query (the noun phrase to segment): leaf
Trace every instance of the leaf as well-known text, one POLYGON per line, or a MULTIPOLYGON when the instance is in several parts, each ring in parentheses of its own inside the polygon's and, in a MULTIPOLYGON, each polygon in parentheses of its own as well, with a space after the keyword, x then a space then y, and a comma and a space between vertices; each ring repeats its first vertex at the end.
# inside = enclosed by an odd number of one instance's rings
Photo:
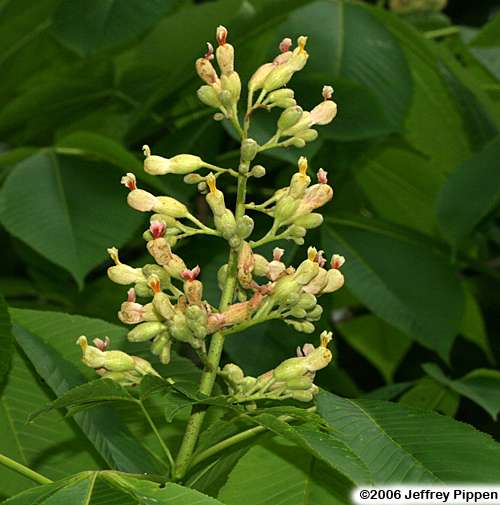
POLYGON ((57 409, 81 407, 91 407, 98 404, 100 405, 107 402, 120 401, 125 401, 135 403, 138 401, 130 395, 126 388, 111 380, 107 379, 98 379, 70 389, 61 395, 49 405, 38 411, 31 414, 29 420, 31 421, 41 414, 53 409, 57 409))
POLYGON ((382 400, 391 400, 397 397, 401 394, 408 390, 414 383, 412 382, 401 382, 403 383, 398 383, 386 385, 368 392, 362 395, 363 399, 382 400))
POLYGON ((401 404, 411 407, 427 410, 432 410, 451 417, 455 416, 459 407, 460 400, 459 395, 450 390, 434 379, 428 377, 424 377, 417 381, 414 386, 402 395, 399 400, 401 404))
POLYGON ((13 352, 14 352, 14 340, 11 331, 11 324, 7 305, 2 294, 0 292, 0 347, 2 351, 0 358, 0 384, 2 383, 9 370, 10 365, 13 352))
POLYGON ((415 339, 423 345, 435 351, 446 360, 462 320, 464 297, 459 280, 445 257, 407 231, 391 229, 380 225, 374 220, 336 219, 323 226, 322 235, 323 248, 330 253, 338 253, 344 255, 347 261, 343 268, 347 286, 354 295, 379 317, 415 339))
POLYGON ((392 382, 394 374, 406 354, 411 346, 411 341, 408 336, 383 321, 372 315, 365 315, 342 322, 338 326, 340 331, 346 341, 376 367, 380 371, 386 382, 392 382))
POLYGON ((346 505, 350 503, 349 496, 351 484, 336 472, 327 467, 302 450, 292 446, 288 443, 279 439, 255 445, 238 461, 229 475, 227 482, 222 488, 218 496, 225 505, 240 505, 243 496, 245 505, 268 505, 275 504, 298 505, 346 505))
POLYGON ((410 103, 412 90, 412 80, 404 54, 393 35, 378 20, 369 6, 335 1, 317 1, 292 13, 289 18, 279 29, 277 40, 292 34, 306 33, 309 37, 307 50, 311 55, 305 70, 293 78, 293 86, 307 107, 314 105, 320 101, 320 91, 322 85, 331 83, 338 93, 336 100, 339 105, 339 115, 331 125, 322 129, 324 135, 338 139, 349 140, 355 138, 362 138, 400 130, 410 103))
MULTIPOLYGON (((50 412, 42 418, 29 423, 27 421, 30 414, 42 408, 53 399, 53 394, 38 376, 21 351, 17 349, 12 358, 12 365, 0 398, 0 452, 54 480, 60 479, 82 470, 103 468, 105 464, 88 441, 82 436, 74 420, 65 418, 62 413, 55 411, 50 412)), ((0 466, 0 481, 2 485, 0 491, 0 498, 18 493, 34 485, 32 481, 13 472, 4 466, 0 466)))
POLYGON ((457 168, 450 176, 440 192, 437 204, 437 214, 439 223, 443 233, 453 244, 457 245, 473 232, 476 227, 500 202, 500 172, 497 165, 500 154, 500 135, 483 149, 457 168))
POLYGON ((316 458, 324 462, 353 482, 359 484, 365 483, 369 481, 369 474, 366 467, 355 454, 350 451, 345 445, 334 436, 327 432, 320 431, 318 427, 306 424, 293 426, 273 415, 267 414, 260 414, 252 418, 254 421, 264 426, 276 434, 282 436, 308 452, 316 458))
POLYGON ((490 363, 495 363, 494 355, 493 355, 486 331, 485 323, 481 311, 479 304, 476 298, 472 293, 471 290, 464 286, 465 298, 465 305, 461 330, 462 335, 469 341, 474 343, 483 350, 490 363))
POLYGON ((141 215, 127 208, 125 194, 118 190, 119 180, 112 171, 107 170, 100 164, 95 164, 81 158, 56 155, 52 152, 41 151, 18 164, 8 177, 2 190, 0 218, 7 230, 48 259, 69 271, 81 287, 87 273, 106 258, 106 248, 114 245, 119 246, 126 242, 143 219, 141 215))
POLYGON ((111 504, 130 505, 138 505, 154 503, 160 505, 170 505, 174 503, 178 505, 223 505, 219 501, 196 491, 174 483, 167 483, 162 486, 157 483, 110 471, 102 472, 84 472, 55 483, 41 486, 18 495, 4 502, 9 505, 26 505, 35 503, 39 505, 56 505, 69 503, 73 505, 107 505, 111 504))
MULTIPOLYGON (((75 336, 82 334, 107 334, 115 346, 120 336, 123 340, 125 330, 121 328, 102 321, 56 313, 14 309, 11 313, 14 323, 14 336, 34 366, 37 372, 47 383, 58 397, 73 387, 83 384, 89 376, 95 377, 92 370, 86 368, 81 362, 80 350, 75 343, 75 336)), ((125 425, 117 412, 109 407, 100 406, 87 411, 76 414, 74 418, 82 430, 106 461, 114 468, 134 473, 141 472, 156 473, 164 471, 163 465, 155 459, 141 443, 139 439, 134 438, 125 425)))
POLYGON ((466 375, 461 379, 453 380, 446 377, 440 368, 435 363, 427 363, 421 366, 427 374, 437 381, 454 391, 478 404, 488 412, 495 421, 497 419, 500 408, 500 372, 496 370, 482 369, 478 369, 471 372, 466 375))
MULTIPOLYGON (((81 362, 81 350, 75 343, 77 337, 82 334, 102 337, 106 335, 110 337, 112 349, 120 349, 131 354, 140 356, 151 361, 156 370, 164 376, 173 378, 176 382, 187 383, 199 382, 201 371, 189 360, 172 353, 172 360, 168 366, 163 365, 149 352, 149 343, 141 344, 129 343, 126 339, 127 329, 98 319, 53 312, 13 309, 10 314, 15 323, 31 333, 43 345, 41 351, 44 359, 34 358, 37 368, 46 363, 47 367, 39 372, 46 381, 50 377, 57 386, 62 386, 55 392, 59 395, 70 388, 96 378, 96 373, 81 362), (54 367, 53 373, 49 365, 54 367)), ((158 443, 154 434, 138 408, 131 409, 127 403, 116 402, 113 409, 98 407, 74 417, 78 421, 81 416, 89 422, 81 424, 83 430, 102 454, 116 462, 115 467, 131 472, 142 471, 147 465, 152 473, 165 471, 164 461, 157 455, 158 443)), ((162 437, 169 446, 175 447, 184 433, 186 419, 176 420, 170 425, 165 422, 161 393, 153 395, 152 388, 143 391, 144 404, 159 429, 162 437)), ((36 409, 44 406, 45 402, 36 409)))
POLYGON ((171 12, 178 3, 176 0, 152 0, 145 2, 138 0, 108 0, 104 2, 97 0, 88 0, 83 4, 75 0, 63 0, 54 14, 52 30, 56 38, 64 45, 82 56, 88 56, 100 50, 106 49, 128 41, 145 32, 148 28, 157 23, 159 18, 171 12))
POLYGON ((421 483, 446 484, 466 482, 473 484, 486 483, 496 483, 500 474, 500 445, 488 435, 479 432, 470 426, 440 415, 415 409, 404 407, 399 404, 370 400, 348 400, 323 391, 316 398, 318 411, 339 437, 367 466, 375 484, 417 484, 421 483))
POLYGON ((374 148, 364 154, 354 174, 354 178, 361 188, 371 207, 378 217, 432 235, 437 231, 437 225, 434 210, 434 204, 436 196, 445 179, 441 174, 430 166, 428 158, 413 151, 406 146, 390 142, 374 148))

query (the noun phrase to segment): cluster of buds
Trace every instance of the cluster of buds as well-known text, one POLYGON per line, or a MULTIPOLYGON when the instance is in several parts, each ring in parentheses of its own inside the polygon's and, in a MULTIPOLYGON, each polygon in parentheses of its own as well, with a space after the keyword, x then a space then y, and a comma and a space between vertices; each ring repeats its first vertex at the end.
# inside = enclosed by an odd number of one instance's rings
POLYGON ((150 363, 146 360, 137 356, 133 356, 121 351, 107 351, 110 341, 108 337, 102 339, 96 338, 93 340, 94 346, 89 345, 86 336, 80 336, 76 342, 80 347, 82 351, 82 362, 87 366, 94 369, 99 376, 113 380, 124 386, 134 386, 140 383, 145 375, 150 375, 159 376, 150 363))
POLYGON ((316 372, 326 367, 332 361, 332 352, 327 348, 333 334, 325 331, 320 336, 320 345, 316 347, 308 342, 301 348, 297 347, 297 356, 284 361, 275 368, 257 377, 245 376, 241 368, 232 363, 225 365, 220 373, 227 385, 232 401, 239 403, 252 402, 265 399, 270 400, 280 400, 289 398, 300 401, 307 402, 311 401, 319 389, 314 383, 316 372))
POLYGON ((220 72, 220 77, 212 63, 214 56, 214 49, 211 43, 207 43, 208 50, 204 56, 196 61, 196 70, 199 76, 206 84, 200 87, 197 92, 199 99, 205 104, 209 106, 220 110, 221 117, 216 119, 230 118, 236 114, 236 106, 239 100, 241 91, 241 83, 239 75, 234 69, 234 49, 232 45, 227 42, 228 30, 223 26, 218 26, 216 33, 216 37, 218 46, 215 52, 215 58, 218 64, 220 72))

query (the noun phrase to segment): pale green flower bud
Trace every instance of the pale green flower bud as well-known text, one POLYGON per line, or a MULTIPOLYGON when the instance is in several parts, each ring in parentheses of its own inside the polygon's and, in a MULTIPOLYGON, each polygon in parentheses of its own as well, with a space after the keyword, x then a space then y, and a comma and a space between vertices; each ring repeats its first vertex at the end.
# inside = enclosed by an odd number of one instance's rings
POLYGON ((315 228, 319 226, 323 223, 323 216, 318 213, 313 213, 301 216, 293 220, 293 224, 309 229, 315 228))
POLYGON ((297 306, 306 310, 310 310, 314 308, 317 304, 317 300, 315 296, 309 293, 305 293, 301 294, 299 299, 297 303, 297 306))
POLYGON ((144 313, 143 320, 146 321, 160 321, 162 320, 162 316, 155 309, 153 304, 152 303, 148 303, 144 305, 144 313))
POLYGON ((295 306, 296 307, 292 307, 289 312, 289 315, 298 319, 300 319, 305 318, 307 314, 305 310, 299 307, 295 306))
POLYGON ((237 221, 237 227, 236 232, 240 238, 245 239, 252 233, 254 226, 254 221, 249 215, 245 215, 237 221))
POLYGON ((171 163, 170 159, 155 155, 151 155, 151 151, 148 145, 144 145, 142 148, 145 157, 144 164, 144 172, 154 175, 160 175, 165 174, 170 172, 171 163))
POLYGON ((293 327, 296 331, 306 333, 312 333, 316 330, 313 324, 307 321, 305 321, 301 322, 293 320, 287 319, 286 318, 285 323, 293 327))
POLYGON ((287 390, 294 390, 296 391, 301 390, 306 391, 310 389, 313 385, 314 376, 311 374, 307 374, 307 375, 289 380, 286 384, 287 386, 287 390))
POLYGON ((150 349, 153 354, 159 356, 162 363, 167 364, 170 360, 170 350, 172 342, 168 332, 163 332, 156 337, 155 338, 150 349), (168 361, 163 361, 161 357, 163 352, 166 347, 168 348, 168 353, 166 353, 165 357, 168 357, 168 361))
POLYGON ((318 253, 316 249, 312 247, 308 247, 308 259, 304 260, 299 266, 296 271, 294 275, 295 280, 301 285, 304 286, 310 282, 319 272, 320 267, 317 261, 318 257, 318 253))
POLYGON ((166 330, 166 326, 160 322, 145 322, 140 324, 133 329, 128 333, 127 337, 130 342, 142 342, 150 340, 156 336, 161 332, 166 330))
POLYGON ((281 132, 283 136, 294 136, 297 134, 301 133, 306 130, 309 129, 312 124, 310 117, 310 113, 307 111, 303 111, 302 115, 298 121, 292 126, 286 129, 281 132))
POLYGON ((294 224, 288 228, 287 231, 286 237, 295 241, 299 240, 304 238, 307 232, 306 228, 294 224))
POLYGON ((80 347, 82 351, 82 362, 87 366, 93 368, 99 368, 104 366, 105 358, 105 352, 93 346, 89 346, 86 336, 80 336, 76 342, 80 347))
POLYGON ((105 359, 103 365, 107 370, 112 371, 126 371, 130 370, 134 368, 134 357, 130 356, 122 351, 105 351, 105 359))
POLYGON ((301 156, 298 161, 298 165, 299 171, 292 176, 288 193, 290 196, 296 199, 300 199, 304 196, 305 192, 311 181, 309 176, 307 175, 307 171, 308 165, 307 158, 301 156))
POLYGON ((232 107, 233 101, 233 97, 230 91, 226 89, 223 89, 223 90, 219 92, 218 96, 221 103, 226 109, 230 109, 232 107))
POLYGON ((302 138, 297 137, 293 137, 293 138, 288 140, 289 145, 293 145, 292 146, 297 148, 301 148, 305 147, 306 143, 302 138))
POLYGON ((227 278, 227 274, 228 266, 227 264, 223 264, 219 269, 217 273, 217 277, 218 285, 221 290, 224 288, 227 278))
POLYGON ((154 274, 149 277, 148 282, 149 286, 153 292, 153 300, 152 304, 154 308, 163 318, 168 320, 173 316, 175 311, 173 306, 167 294, 161 291, 160 278, 154 274))
POLYGON ((248 162, 252 161, 255 157, 258 151, 259 146, 255 140, 249 138, 243 140, 241 146, 241 160, 244 162, 248 162))
POLYGON ((139 374, 143 376, 148 375, 160 376, 148 361, 140 357, 136 356, 132 356, 134 363, 134 370, 139 374))
POLYGON ((210 190, 206 196, 206 200, 212 211, 215 216, 222 216, 226 210, 225 202, 223 193, 217 189, 216 184, 216 178, 211 172, 206 178, 206 182, 210 190))
POLYGON ((219 99, 219 95, 216 89, 209 85, 202 85, 197 91, 197 95, 200 101, 206 105, 215 108, 220 108, 222 104, 219 99))
POLYGON ((268 92, 275 90, 282 87, 288 83, 293 75, 294 69, 287 64, 283 64, 272 69, 264 80, 262 88, 268 92))
POLYGON ((315 387, 313 387, 309 390, 291 390, 290 392, 291 398, 297 401, 308 402, 312 401, 314 396, 319 390, 320 389, 313 385, 315 387))
POLYGON ((250 91, 254 91, 262 88, 264 83, 266 79, 273 69, 277 67, 272 63, 267 63, 260 66, 252 76, 248 83, 248 87, 250 91))
POLYGON ((325 286, 322 291, 322 294, 331 293, 341 288, 344 284, 344 277, 340 270, 336 269, 329 269, 327 276, 327 282, 325 286))
POLYGON ((200 182, 199 182, 197 186, 197 190, 202 194, 206 194, 208 191, 208 187, 206 182, 204 181, 200 182))
POLYGON ((266 174, 266 169, 261 165, 256 165, 252 167, 252 168, 249 175, 254 177, 256 178, 260 178, 265 176, 266 174))
POLYGON ((97 374, 102 378, 112 380, 120 385, 125 387, 134 386, 138 385, 141 381, 142 377, 133 370, 124 372, 109 371, 103 368, 96 370, 97 374))
POLYGON ((146 281, 142 281, 144 282, 139 282, 135 284, 134 288, 137 295, 137 296, 142 297, 147 297, 151 296, 151 290, 150 290, 146 281))
POLYGON ((275 221, 279 223, 285 222, 294 215, 299 207, 300 201, 288 195, 286 195, 281 198, 277 202, 274 215, 275 217, 275 221))
POLYGON ((204 177, 196 173, 190 173, 192 174, 187 174, 183 179, 183 181, 187 184, 197 184, 204 181, 205 179, 204 177))
POLYGON ((294 98, 294 91, 290 89, 280 89, 270 93, 266 98, 265 102, 275 106, 285 109, 296 105, 296 101, 294 98))
POLYGON ((165 196, 157 197, 158 203, 154 208, 155 212, 158 212, 165 215, 176 218, 185 218, 189 213, 187 207, 182 203, 175 199, 171 197, 165 196))
POLYGON ((272 293, 273 298, 279 303, 283 301, 291 295, 299 292, 300 286, 292 275, 288 275, 283 277, 278 280, 273 288, 272 293))
POLYGON ((228 240, 234 236, 236 232, 236 221, 233 213, 228 208, 220 215, 215 215, 214 220, 215 228, 220 231, 223 237, 228 240))
POLYGON ((222 374, 226 376, 230 381, 237 385, 243 382, 244 378, 244 373, 242 369, 234 363, 229 363, 224 366, 222 370, 222 374))
POLYGON ((176 340, 186 342, 196 348, 201 347, 201 343, 195 341, 197 340, 191 331, 187 322, 185 314, 178 310, 173 318, 169 328, 171 334, 176 340))
POLYGON ((186 321, 189 328, 193 334, 195 338, 200 339, 205 338, 208 332, 207 326, 208 324, 208 315, 205 309, 197 305, 192 305, 187 308, 185 313, 186 317, 186 321))
POLYGON ((316 130, 312 129, 306 129, 296 134, 295 137, 303 140, 306 142, 311 142, 317 139, 318 137, 318 133, 316 130))
POLYGON ((320 305, 316 305, 307 315, 307 319, 311 321, 318 321, 321 317, 323 313, 323 307, 320 305))
POLYGON ((152 264, 147 264, 142 267, 142 271, 147 278, 153 275, 157 276, 162 285, 168 285, 170 282, 170 277, 164 269, 160 265, 152 264))
POLYGON ((221 80, 221 85, 223 90, 229 92, 231 99, 231 103, 237 102, 239 100, 241 91, 241 83, 240 78, 238 73, 234 71, 226 75, 222 75, 221 80))
POLYGON ((151 155, 150 147, 144 144, 143 151, 145 156, 144 167, 145 172, 154 175, 162 175, 171 173, 183 175, 194 171, 204 166, 203 161, 197 156, 186 154, 177 155, 169 159, 159 156, 151 155))
POLYGON ((267 273, 267 271, 269 263, 267 259, 263 256, 259 254, 255 254, 253 255, 254 261, 254 267, 253 271, 256 276, 261 277, 265 276, 267 273))
POLYGON ((107 250, 108 253, 113 261, 115 262, 115 266, 109 267, 107 271, 108 277, 117 284, 126 285, 146 280, 140 268, 134 268, 120 262, 117 248, 113 247, 107 250))
MULTIPOLYGON (((299 121, 303 114, 303 110, 300 106, 296 105, 286 108, 281 114, 278 120, 277 125, 278 129, 282 131, 292 127, 299 121)), ((283 89, 278 91, 284 91, 283 89)))
POLYGON ((313 294, 314 295, 321 293, 327 284, 328 280, 328 273, 326 269, 320 268, 318 274, 308 283, 303 288, 304 292, 313 294))
POLYGON ((186 271, 186 266, 183 260, 177 255, 173 254, 170 260, 164 267, 169 275, 178 279, 182 279, 182 272, 186 271))

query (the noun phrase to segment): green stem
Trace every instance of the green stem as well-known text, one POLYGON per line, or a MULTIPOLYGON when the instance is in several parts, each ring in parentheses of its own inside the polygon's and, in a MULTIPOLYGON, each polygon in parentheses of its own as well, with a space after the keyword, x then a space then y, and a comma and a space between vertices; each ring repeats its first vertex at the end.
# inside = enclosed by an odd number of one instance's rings
POLYGON ((158 440, 169 462, 171 469, 171 474, 173 474, 175 467, 175 462, 169 449, 165 443, 154 422, 150 416, 149 413, 141 401, 137 401, 140 407, 142 412, 145 417, 158 440))
MULTIPOLYGON (((253 437, 258 434, 267 431, 266 427, 260 425, 239 433, 228 438, 195 455, 192 462, 192 466, 193 466, 227 448, 253 437)), ((285 423, 286 422, 294 419, 292 416, 284 415, 277 418, 285 423)), ((315 411, 315 406, 307 409, 305 411, 311 412, 315 411)))
MULTIPOLYGON (((178 481, 183 478, 188 470, 205 416, 205 410, 195 410, 188 421, 182 443, 177 456, 175 476, 178 481)), ((224 344, 224 334, 217 331, 212 337, 207 357, 207 364, 202 375, 199 389, 200 393, 210 396, 215 382, 224 344)), ((237 268, 239 253, 239 249, 232 248, 229 255, 227 280, 222 293, 219 308, 220 312, 225 310, 233 301, 237 278, 237 268)), ((248 164, 241 162, 240 167, 240 173, 238 177, 238 184, 235 214, 237 219, 241 218, 245 212, 246 189, 248 164)))
POLYGON ((39 484, 49 484, 53 483, 53 481, 38 473, 22 464, 17 462, 6 456, 0 453, 0 464, 1 464, 22 475, 39 484))
POLYGON ((276 313, 268 316, 256 318, 244 322, 234 326, 224 331, 224 337, 235 333, 238 333, 256 325, 275 319, 279 318, 280 314, 276 313))
POLYGON ((456 26, 450 26, 444 28, 428 31, 423 34, 425 38, 431 39, 443 37, 445 36, 458 34, 460 32, 460 28, 456 26))

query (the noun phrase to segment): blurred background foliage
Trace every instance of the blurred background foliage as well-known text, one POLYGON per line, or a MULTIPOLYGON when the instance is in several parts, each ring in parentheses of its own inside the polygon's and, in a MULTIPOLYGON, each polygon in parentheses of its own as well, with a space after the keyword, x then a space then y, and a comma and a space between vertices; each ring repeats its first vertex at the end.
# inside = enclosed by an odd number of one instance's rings
MULTIPOLYGON (((345 255, 346 287, 329 298, 318 329, 332 328, 336 337, 335 365, 318 375, 321 386, 337 394, 393 400, 453 416, 499 438, 500 382, 500 317, 500 15, 497 1, 471 2, 452 0, 442 12, 442 2, 418 2, 420 10, 405 9, 406 1, 352 2, 337 0, 222 0, 199 2, 184 0, 37 0, 0 0, 0 183, 0 213, 2 250, 0 289, 10 307, 86 315, 114 323, 126 290, 108 281, 106 247, 121 247, 124 261, 141 266, 146 258, 142 234, 147 218, 126 207, 126 190, 118 183, 123 172, 135 172, 142 188, 188 201, 203 220, 208 215, 201 196, 175 176, 154 178, 143 173, 141 147, 146 141, 156 153, 166 156, 188 151, 228 168, 237 162, 237 145, 228 126, 216 123, 194 95, 199 83, 193 67, 219 23, 227 26, 237 53, 237 69, 244 79, 273 54, 281 37, 307 34, 310 57, 306 70, 294 78, 297 101, 306 108, 319 101, 322 84, 332 84, 339 109, 338 118, 306 149, 312 171, 324 167, 336 192, 321 230, 308 236, 310 244, 345 255)), ((237 361, 250 375, 263 372, 291 354, 304 337, 281 323, 271 323, 228 338, 226 359, 237 361)), ((210 301, 217 300, 216 272, 227 252, 214 240, 197 238, 182 244, 180 251, 189 266, 199 263, 210 301)), ((260 201, 290 178, 299 150, 274 150, 260 159, 269 175, 250 186, 250 199, 260 201)), ((11 387, 32 387, 32 395, 46 395, 43 384, 33 382, 32 365, 19 353, 10 372, 27 377, 10 377, 11 387)), ((275 117, 268 113, 257 115, 251 134, 258 140, 270 135, 275 117)), ((286 262, 304 256, 304 250, 286 243, 286 262)), ((4 332, 0 338, 8 355, 4 332)), ((6 357, 0 371, 7 373, 6 357)), ((226 185, 228 195, 236 188, 226 185)))

